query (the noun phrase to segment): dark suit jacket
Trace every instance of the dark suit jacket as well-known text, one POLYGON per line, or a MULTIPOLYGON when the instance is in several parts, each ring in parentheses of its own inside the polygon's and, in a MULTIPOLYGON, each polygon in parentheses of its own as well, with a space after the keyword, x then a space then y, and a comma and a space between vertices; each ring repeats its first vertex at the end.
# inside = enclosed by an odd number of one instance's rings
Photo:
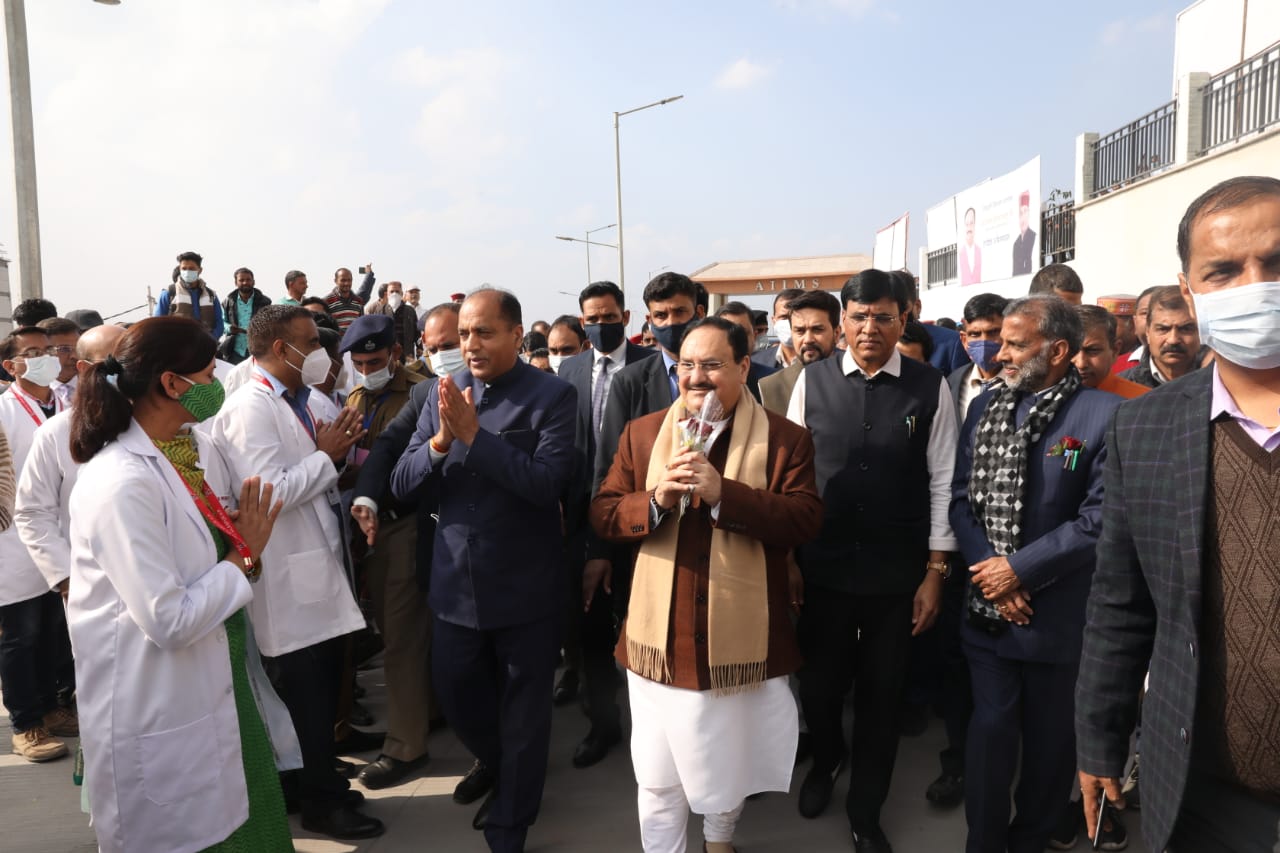
POLYGON ((1012 275, 1032 274, 1034 265, 1033 253, 1036 237, 1035 231, 1029 228, 1024 232, 1020 232, 1013 245, 1012 254, 1012 275))
POLYGON ((749 390, 759 403, 761 399, 759 385, 759 381, 777 372, 776 366, 767 366, 752 361, 749 366, 749 371, 746 384, 749 390))
MULTIPOLYGON (((411 386, 409 399, 377 437, 359 473, 352 497, 366 497, 376 502, 380 501, 390 481, 392 472, 410 442, 429 394, 437 382, 430 377, 411 386)), ((424 590, 428 588, 434 529, 434 522, 430 516, 438 509, 434 493, 420 494, 417 508, 420 534, 417 541, 417 579, 424 590)), ((379 511, 390 509, 380 504, 379 511)))
MULTIPOLYGON (((801 662, 789 607, 787 557, 791 549, 817 535, 823 513, 815 482, 813 442, 807 430, 767 411, 769 437, 766 458, 767 488, 758 490, 732 480, 724 480, 718 521, 712 522, 708 506, 687 512, 683 518, 670 514, 662 523, 680 525, 676 554, 671 627, 668 647, 675 686, 706 691, 711 688, 706 643, 697 641, 707 630, 709 569, 706 562, 713 527, 759 539, 764 547, 767 580, 769 645, 766 676, 770 678, 795 672, 801 662)), ((666 412, 657 412, 631 422, 623 432, 618 453, 591 506, 591 521, 597 533, 626 545, 631 561, 638 551, 637 545, 649 532, 649 496, 645 483, 652 450, 666 412)), ((709 460, 722 472, 733 425, 713 445, 709 460)), ((625 631, 615 654, 626 667, 625 631)))
POLYGON ((795 385, 804 365, 801 359, 797 358, 791 365, 764 378, 760 385, 760 397, 762 404, 768 410, 785 417, 787 413, 790 399, 795 385))
POLYGON ((775 344, 752 353, 751 360, 754 364, 758 364, 762 366, 777 369, 779 364, 778 357, 779 345, 775 344))
POLYGON ((972 364, 958 332, 933 324, 925 324, 924 327, 933 341, 934 347, 933 352, 929 360, 932 365, 945 375, 949 375, 958 368, 972 364))
MULTIPOLYGON (((575 449, 578 455, 575 475, 566 498, 566 531, 571 534, 587 525, 586 514, 590 496, 596 451, 596 438, 592 423, 592 376, 595 360, 594 351, 589 350, 569 358, 561 364, 558 375, 577 390, 577 413, 575 433, 575 449)), ((624 356, 625 364, 613 366, 620 373, 623 368, 657 355, 657 349, 641 347, 627 342, 624 356)))
MULTIPOLYGON (((1032 615, 1029 626, 1012 626, 995 638, 965 624, 961 632, 965 641, 988 649, 1002 657, 1036 662, 1065 663, 1078 661, 1095 551, 1102 524, 1102 469, 1108 453, 1104 433, 1120 397, 1083 387, 1064 403, 1038 442, 1029 447, 1026 470, 1022 546, 1008 558, 1011 566, 1031 596, 1032 615), (1063 456, 1047 456, 1048 450, 1068 435, 1086 443, 1074 470, 1066 469, 1063 456)), ((993 394, 990 390, 974 400, 961 432, 953 485, 950 520, 964 560, 964 568, 996 555, 973 512, 968 493, 975 429, 993 394)))
POLYGON ((437 617, 458 625, 484 630, 522 624, 564 612, 560 500, 574 472, 574 424, 577 393, 572 386, 519 360, 514 367, 486 387, 464 370, 453 376, 460 388, 470 387, 477 402, 480 430, 470 448, 456 440, 440 464, 432 464, 428 441, 438 430, 438 384, 433 385, 423 406, 413 438, 392 473, 392 492, 401 500, 416 498, 428 483, 439 494, 439 522, 433 548, 429 604, 437 617))
POLYGON ((1202 562, 1206 525, 1206 494, 1210 479, 1212 370, 1198 370, 1121 405, 1109 431, 1105 479, 1105 524, 1098 547, 1076 698, 1077 753, 1080 769, 1099 776, 1122 777, 1145 673, 1150 669, 1150 681, 1142 712, 1142 827, 1148 850, 1165 850, 1180 808, 1190 760, 1199 673, 1198 662, 1202 562))

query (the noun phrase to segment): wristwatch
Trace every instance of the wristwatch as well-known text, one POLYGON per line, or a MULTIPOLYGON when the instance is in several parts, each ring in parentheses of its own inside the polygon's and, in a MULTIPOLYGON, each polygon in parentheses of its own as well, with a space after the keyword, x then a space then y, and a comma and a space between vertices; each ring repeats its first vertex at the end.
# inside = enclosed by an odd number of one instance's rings
POLYGON ((951 566, 949 561, 944 560, 942 561, 929 561, 927 564, 927 569, 938 573, 945 579, 949 578, 951 574, 951 566))

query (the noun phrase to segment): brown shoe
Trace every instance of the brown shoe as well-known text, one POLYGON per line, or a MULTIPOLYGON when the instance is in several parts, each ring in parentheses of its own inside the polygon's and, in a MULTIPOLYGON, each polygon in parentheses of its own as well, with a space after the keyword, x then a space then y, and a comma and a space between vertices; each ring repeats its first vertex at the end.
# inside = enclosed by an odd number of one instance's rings
POLYGON ((67 746, 63 742, 52 737, 47 729, 42 726, 37 726, 23 732, 12 734, 12 751, 31 762, 42 762, 57 759, 68 754, 67 746))
POLYGON ((79 737, 78 716, 76 712, 62 707, 58 707, 44 715, 43 724, 50 734, 59 737, 79 737))

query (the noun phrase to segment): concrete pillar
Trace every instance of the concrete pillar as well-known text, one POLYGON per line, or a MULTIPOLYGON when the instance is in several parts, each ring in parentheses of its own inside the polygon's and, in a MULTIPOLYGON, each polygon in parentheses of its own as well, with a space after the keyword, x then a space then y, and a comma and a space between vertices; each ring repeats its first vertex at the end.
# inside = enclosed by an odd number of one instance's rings
POLYGON ((4 0, 10 86, 17 214, 18 256, 20 267, 20 299, 43 297, 43 292, 31 96, 24 0, 4 0))
POLYGON ((1077 205, 1088 201, 1094 190, 1094 165, 1093 148, 1099 138, 1099 134, 1091 132, 1081 133, 1076 137, 1075 152, 1075 170, 1073 192, 1073 197, 1077 205))
POLYGON ((1203 72, 1192 72, 1178 79, 1177 108, 1175 126, 1175 140, 1174 163, 1180 164, 1189 162, 1202 154, 1204 111, 1204 99, 1202 90, 1210 81, 1210 74, 1203 72))

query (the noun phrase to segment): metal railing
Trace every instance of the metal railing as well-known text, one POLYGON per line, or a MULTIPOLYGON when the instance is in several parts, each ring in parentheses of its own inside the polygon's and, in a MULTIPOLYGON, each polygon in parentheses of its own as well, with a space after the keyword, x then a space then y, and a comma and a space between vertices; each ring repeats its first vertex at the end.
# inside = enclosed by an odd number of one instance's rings
POLYGON ((1172 101, 1102 137, 1093 145, 1094 175, 1092 197, 1146 177, 1156 171, 1173 164, 1177 101, 1172 101))
POLYGON ((958 257, 956 244, 952 244, 943 248, 929 252, 927 256, 927 279, 929 288, 940 286, 958 278, 958 257))
POLYGON ((1234 141, 1248 134, 1260 131, 1280 121, 1280 42, 1246 61, 1213 77, 1204 88, 1202 152, 1234 141))
POLYGON ((1042 261, 1049 263, 1059 263, 1075 259, 1075 208, 1072 193, 1065 191, 1055 191, 1045 205, 1041 215, 1042 261))

